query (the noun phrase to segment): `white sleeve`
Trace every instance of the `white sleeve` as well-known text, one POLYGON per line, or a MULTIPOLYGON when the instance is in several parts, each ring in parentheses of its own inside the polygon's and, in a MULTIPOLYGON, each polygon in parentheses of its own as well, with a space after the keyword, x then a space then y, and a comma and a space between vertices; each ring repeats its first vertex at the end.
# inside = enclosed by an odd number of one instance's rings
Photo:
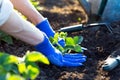
POLYGON ((13 9, 13 6, 11 2, 9 1, 11 0, 0 0, 0 26, 1 26, 6 22, 10 15, 13 9))

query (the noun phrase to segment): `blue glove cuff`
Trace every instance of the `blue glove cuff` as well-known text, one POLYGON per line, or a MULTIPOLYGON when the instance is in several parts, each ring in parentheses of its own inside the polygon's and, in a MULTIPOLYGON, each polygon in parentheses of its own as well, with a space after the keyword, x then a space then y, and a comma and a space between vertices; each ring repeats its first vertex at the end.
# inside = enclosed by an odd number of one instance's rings
POLYGON ((34 46, 36 50, 40 52, 46 56, 51 55, 49 54, 55 53, 54 47, 52 45, 46 36, 44 36, 44 38, 43 42, 38 44, 39 45, 34 46))
POLYGON ((36 25, 37 28, 42 31, 49 37, 52 37, 50 36, 54 37, 55 32, 52 28, 47 18, 45 20, 41 22, 36 25))

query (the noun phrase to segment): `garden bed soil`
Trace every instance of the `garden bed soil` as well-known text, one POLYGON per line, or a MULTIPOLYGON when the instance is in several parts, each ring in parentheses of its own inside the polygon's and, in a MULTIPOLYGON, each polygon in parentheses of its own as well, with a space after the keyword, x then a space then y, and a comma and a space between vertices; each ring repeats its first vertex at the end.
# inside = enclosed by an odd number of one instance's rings
MULTIPOLYGON (((88 51, 84 51, 86 52, 84 53, 87 57, 87 60, 82 67, 71 67, 73 68, 67 67, 58 67, 52 64, 48 66, 43 64, 39 64, 40 70, 40 74, 37 78, 36 80, 120 80, 120 66, 117 66, 116 68, 109 72, 103 71, 101 66, 104 62, 105 59, 114 51, 119 48, 120 48, 120 21, 116 22, 110 23, 113 28, 114 34, 110 33, 106 27, 101 27, 91 28, 81 31, 70 33, 67 35, 72 36, 78 35, 76 36, 79 36, 80 35, 84 37, 84 41, 82 42, 81 46, 88 48, 88 51)), ((39 12, 45 17, 47 17, 51 24, 51 25, 55 31, 56 31, 61 28, 66 26, 77 25, 75 24, 86 23, 88 20, 88 18, 84 11, 77 0, 40 0, 40 5, 41 9, 39 12)), ((14 44, 10 45, 6 43, 2 42, 0 44, 0 51, 2 51, 13 54, 19 56, 23 56, 27 50, 33 51, 34 49, 33 47, 21 41, 15 39, 14 42, 14 44)))

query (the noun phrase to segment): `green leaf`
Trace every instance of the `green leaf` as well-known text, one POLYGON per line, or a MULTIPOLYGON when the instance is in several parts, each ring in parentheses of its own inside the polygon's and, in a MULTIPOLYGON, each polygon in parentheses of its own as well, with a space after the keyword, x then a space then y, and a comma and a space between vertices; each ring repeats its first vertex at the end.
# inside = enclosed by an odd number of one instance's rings
POLYGON ((10 55, 6 53, 0 52, 0 64, 4 65, 2 64, 8 64, 8 59, 10 55))
POLYGON ((80 37, 76 36, 73 38, 76 45, 77 44, 79 43, 79 38, 80 37))
POLYGON ((66 53, 70 50, 74 50, 74 46, 70 45, 66 45, 64 48, 64 53, 66 53))
POLYGON ((0 31, 0 40, 1 40, 9 44, 13 44, 13 40, 11 36, 7 34, 2 31, 0 31))
POLYGON ((17 66, 18 61, 16 56, 7 54, 8 53, 4 53, 0 52, 0 63, 3 67, 5 71, 10 71, 18 73, 16 72, 19 72, 15 70, 17 69, 15 69, 17 66))
POLYGON ((16 56, 5 53, 0 52, 0 64, 5 64, 3 65, 14 63, 15 64, 19 63, 18 57, 16 56))
POLYGON ((20 73, 25 73, 26 71, 26 67, 25 63, 21 62, 23 63, 19 63, 18 65, 18 69, 20 73))
POLYGON ((59 45, 55 47, 62 52, 64 52, 64 48, 59 44, 56 45, 59 45))
POLYGON ((28 75, 30 78, 31 79, 35 79, 39 74, 39 69, 37 67, 30 65, 27 66, 27 71, 28 75))
POLYGON ((72 39, 74 39, 75 44, 81 44, 83 40, 83 37, 81 36, 76 36, 72 39))
POLYGON ((60 32, 59 34, 60 38, 61 38, 65 39, 67 36, 67 32, 60 32))
POLYGON ((81 46, 80 45, 76 45, 74 48, 75 51, 78 52, 82 52, 81 46))
POLYGON ((74 39, 71 37, 67 37, 66 40, 66 45, 73 45, 74 47, 75 44, 74 39))
POLYGON ((32 3, 35 7, 36 6, 40 3, 37 1, 32 1, 32 3))
POLYGON ((0 80, 6 80, 6 74, 0 74, 0 80))
POLYGON ((12 74, 8 73, 5 80, 25 80, 25 78, 24 78, 19 75, 12 74))
POLYGON ((4 64, 8 64, 15 63, 15 64, 19 63, 18 58, 18 57, 13 55, 9 55, 6 59, 4 64))
MULTIPOLYGON (((6 71, 2 65, 0 65, 0 76, 5 73, 6 73, 6 71)), ((0 79, 1 79, 1 78, 0 77, 0 79)))
POLYGON ((11 36, 4 36, 6 37, 2 37, 2 40, 7 43, 9 44, 13 44, 13 41, 11 36))
POLYGON ((54 40, 54 39, 55 38, 51 37, 49 39, 52 44, 54 40))
POLYGON ((34 51, 30 52, 28 51, 25 57, 25 61, 30 62, 38 62, 36 61, 41 62, 48 65, 49 64, 50 64, 48 60, 44 55, 39 52, 34 51))
POLYGON ((66 49, 73 49, 75 47, 71 45, 67 45, 63 48, 66 49))
POLYGON ((54 40, 57 44, 58 42, 59 33, 57 32, 54 36, 54 40))
POLYGON ((59 43, 58 42, 59 33, 57 33, 53 36, 55 37, 51 37, 49 38, 50 42, 54 45, 59 43))
POLYGON ((12 71, 11 69, 12 73, 19 74, 18 67, 19 66, 14 64, 14 66, 12 66, 12 71))
POLYGON ((7 65, 3 65, 4 69, 8 72, 13 70, 13 66, 16 66, 13 64, 5 64, 7 65))

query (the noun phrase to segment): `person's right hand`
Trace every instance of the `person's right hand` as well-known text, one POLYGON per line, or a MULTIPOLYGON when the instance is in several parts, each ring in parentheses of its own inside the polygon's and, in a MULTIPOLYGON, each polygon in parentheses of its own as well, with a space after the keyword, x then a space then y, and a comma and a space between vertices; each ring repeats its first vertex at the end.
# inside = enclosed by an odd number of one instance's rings
MULTIPOLYGON (((50 62, 55 65, 62 67, 70 67, 81 66, 84 64, 82 63, 86 61, 86 56, 83 55, 78 53, 79 54, 69 54, 67 53, 63 55, 61 52, 56 49, 55 48, 54 52, 48 55, 46 55, 50 62)), ((50 52, 51 52, 51 51, 50 50, 50 52)))

